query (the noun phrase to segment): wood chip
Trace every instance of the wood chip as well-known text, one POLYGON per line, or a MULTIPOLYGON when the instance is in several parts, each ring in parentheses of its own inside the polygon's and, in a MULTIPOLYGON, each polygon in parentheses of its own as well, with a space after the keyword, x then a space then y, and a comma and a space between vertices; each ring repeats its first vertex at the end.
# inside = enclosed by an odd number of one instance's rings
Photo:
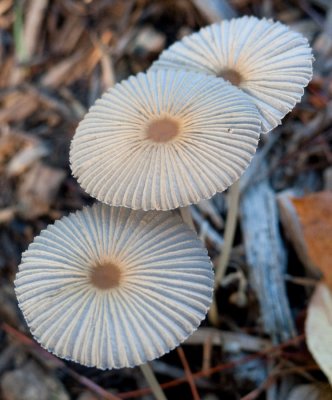
POLYGON ((19 91, 17 91, 8 94, 2 101, 2 104, 0 112, 0 124, 11 122, 15 122, 23 120, 28 117, 38 109, 39 105, 38 99, 30 94, 19 91))
POLYGON ((66 173, 62 170, 49 167, 38 162, 26 173, 18 189, 18 209, 21 216, 28 219, 32 219, 42 215, 47 214, 55 199, 55 197, 66 175, 66 173))
POLYGON ((48 149, 42 144, 40 143, 33 146, 32 145, 21 150, 12 158, 7 167, 7 172, 8 176, 12 177, 17 176, 21 174, 26 170, 36 161, 49 154, 48 149))
POLYGON ((232 6, 228 1, 224 0, 193 0, 194 4, 207 19, 211 23, 218 22, 224 19, 229 19, 234 18, 237 16, 236 12, 232 6))
POLYGON ((48 0, 29 0, 28 7, 25 20, 24 35, 24 41, 26 56, 28 60, 33 56, 35 52, 39 42, 39 37, 42 23, 46 9, 48 4, 48 0))

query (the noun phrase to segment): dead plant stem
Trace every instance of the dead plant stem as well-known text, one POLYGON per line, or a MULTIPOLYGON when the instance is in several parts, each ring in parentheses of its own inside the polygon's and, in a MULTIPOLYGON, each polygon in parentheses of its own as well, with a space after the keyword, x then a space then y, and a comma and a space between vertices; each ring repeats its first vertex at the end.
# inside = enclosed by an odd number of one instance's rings
MULTIPOLYGON (((223 277, 224 277, 229 260, 233 244, 236 226, 238 211, 240 191, 240 185, 238 180, 231 186, 229 196, 229 208, 226 222, 224 238, 224 243, 221 254, 215 268, 215 289, 218 287, 223 277)), ((209 320, 214 326, 218 326, 218 321, 219 319, 215 293, 213 300, 209 313, 209 320)))

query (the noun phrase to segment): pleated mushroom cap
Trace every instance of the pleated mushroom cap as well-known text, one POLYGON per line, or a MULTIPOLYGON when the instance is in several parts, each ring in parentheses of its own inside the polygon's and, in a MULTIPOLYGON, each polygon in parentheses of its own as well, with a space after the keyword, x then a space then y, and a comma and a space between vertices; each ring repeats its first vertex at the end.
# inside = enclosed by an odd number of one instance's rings
POLYGON ((167 210, 189 205, 211 197, 216 193, 224 190, 240 177, 248 165, 257 147, 261 126, 257 109, 239 90, 223 80, 207 75, 190 72, 170 70, 157 70, 132 77, 106 92, 92 107, 78 127, 72 142, 70 156, 72 170, 79 183, 90 195, 107 204, 145 210, 167 210))
POLYGON ((151 70, 163 68, 183 68, 222 77, 238 87, 247 94, 257 107, 260 113, 264 133, 268 132, 281 123, 281 119, 299 102, 304 92, 303 88, 307 86, 312 77, 312 67, 313 57, 307 39, 280 23, 265 19, 244 16, 244 17, 220 22, 204 28, 198 32, 184 38, 161 53, 160 58, 152 65, 151 70))
POLYGON ((15 283, 19 305, 34 337, 43 347, 59 356, 85 365, 106 369, 134 366, 156 358, 170 351, 195 331, 206 314, 211 302, 213 283, 213 274, 209 257, 201 242, 174 211, 165 213, 136 211, 123 208, 113 208, 99 203, 70 215, 48 226, 34 241, 23 255, 15 283))

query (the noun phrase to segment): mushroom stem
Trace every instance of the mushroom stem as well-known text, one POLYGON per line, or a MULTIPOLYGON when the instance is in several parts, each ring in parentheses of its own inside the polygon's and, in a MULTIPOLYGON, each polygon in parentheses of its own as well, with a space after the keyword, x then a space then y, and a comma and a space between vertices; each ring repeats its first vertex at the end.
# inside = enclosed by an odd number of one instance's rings
POLYGON ((193 220, 190 208, 190 206, 185 206, 187 207, 181 207, 179 208, 181 216, 183 220, 190 228, 196 232, 195 226, 193 220))
POLYGON ((149 363, 147 363, 142 365, 141 364, 140 368, 146 380, 150 387, 152 392, 157 400, 167 400, 167 399, 158 381, 157 380, 155 375, 149 363))
MULTIPOLYGON (((218 287, 225 274, 226 270, 229 260, 231 252, 235 234, 238 211, 240 192, 240 185, 238 180, 230 187, 230 191, 229 196, 230 196, 229 207, 227 217, 224 238, 224 243, 221 254, 215 267, 215 289, 218 287)), ((218 311, 216 301, 215 290, 213 301, 208 315, 210 321, 213 325, 217 325, 218 321, 218 311)))

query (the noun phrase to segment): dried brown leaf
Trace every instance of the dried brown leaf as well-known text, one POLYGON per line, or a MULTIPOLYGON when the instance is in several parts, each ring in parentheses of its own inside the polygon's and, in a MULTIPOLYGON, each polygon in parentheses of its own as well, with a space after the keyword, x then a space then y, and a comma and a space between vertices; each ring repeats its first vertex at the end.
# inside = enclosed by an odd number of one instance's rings
POLYGON ((306 245, 308 256, 313 264, 323 273, 326 282, 332 289, 332 270, 331 266, 332 252, 332 192, 324 192, 319 192, 308 195, 298 199, 291 199, 294 206, 302 228, 304 240, 306 245))
POLYGON ((21 121, 27 118, 37 110, 39 106, 38 100, 34 96, 29 93, 19 91, 15 91, 12 93, 8 93, 2 101, 0 115, 0 123, 2 124, 12 122, 16 122, 21 121))
POLYGON ((298 214, 292 201, 292 194, 287 192, 283 192, 278 195, 278 202, 280 214, 280 218, 286 235, 291 242, 301 262, 306 269, 309 276, 313 278, 321 278, 320 272, 312 262, 308 254, 307 248, 303 233, 303 228, 299 220, 298 214))

